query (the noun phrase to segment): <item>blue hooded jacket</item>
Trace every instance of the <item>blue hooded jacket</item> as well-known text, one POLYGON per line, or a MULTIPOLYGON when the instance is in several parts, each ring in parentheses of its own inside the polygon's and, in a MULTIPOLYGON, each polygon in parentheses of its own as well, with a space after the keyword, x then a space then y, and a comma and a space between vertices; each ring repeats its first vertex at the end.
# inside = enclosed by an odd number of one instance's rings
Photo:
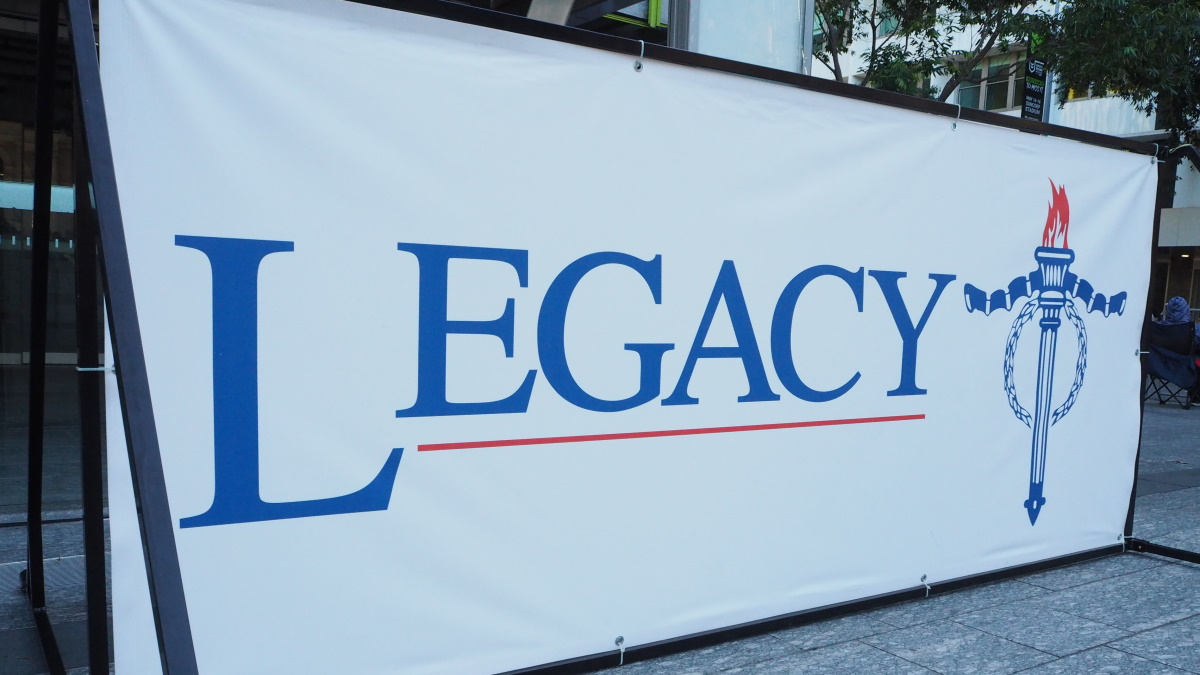
MULTIPOLYGON (((1165 325, 1176 325, 1190 323, 1193 321, 1189 304, 1185 299, 1179 296, 1174 296, 1167 303, 1162 318, 1157 323, 1165 325)), ((1200 323, 1195 326, 1195 334, 1193 340, 1193 346, 1200 345, 1200 323)))

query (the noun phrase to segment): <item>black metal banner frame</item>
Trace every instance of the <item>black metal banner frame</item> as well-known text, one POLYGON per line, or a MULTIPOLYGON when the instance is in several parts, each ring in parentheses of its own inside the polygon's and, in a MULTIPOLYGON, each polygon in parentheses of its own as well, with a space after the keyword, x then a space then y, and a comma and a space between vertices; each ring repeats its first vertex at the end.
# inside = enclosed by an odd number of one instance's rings
MULTIPOLYGON (((103 475, 101 463, 101 421, 102 387, 96 282, 98 262, 113 341, 112 361, 119 375, 118 382, 153 613, 164 675, 196 675, 197 669, 154 422, 106 122, 90 0, 66 0, 75 79, 74 183, 77 236, 77 335, 79 354, 85 556, 87 593, 88 655, 90 673, 107 672, 109 663, 103 523, 103 475)), ((59 24, 59 0, 43 0, 39 11, 38 94, 35 152, 34 219, 31 323, 28 537, 29 559, 24 577, 48 669, 55 675, 65 670, 46 608, 42 535, 42 474, 51 166, 53 158, 54 82, 59 24)))
POLYGON ((74 60, 80 128, 81 164, 86 167, 86 175, 77 177, 76 192, 89 202, 84 212, 94 213, 98 234, 99 258, 113 349, 112 360, 118 376, 118 393, 124 413, 123 417, 154 620, 164 675, 198 675, 197 667, 156 430, 114 168, 103 97, 90 0, 67 0, 67 13, 74 60))
POLYGON ((34 174, 34 198, 31 265, 30 342, 28 425, 27 564, 23 579, 48 670, 53 675, 63 675, 65 669, 47 610, 44 568, 43 525, 42 521, 46 371, 50 223, 57 52, 58 48, 58 0, 40 0, 37 45, 34 174))
MULTIPOLYGON (((107 616, 103 511, 104 507, 102 454, 104 369, 101 358, 103 350, 99 314, 101 306, 98 285, 97 217, 87 190, 75 189, 74 194, 76 237, 76 305, 77 363, 80 415, 81 459, 88 653, 89 672, 103 672, 110 660, 107 616)), ((74 181, 77 186, 91 186, 91 173, 84 141, 83 124, 76 104, 73 116, 73 143, 74 181)))
MULTIPOLYGON (((101 278, 112 339, 112 362, 116 372, 154 621, 164 675, 198 675, 198 670, 159 449, 103 101, 90 0, 65 0, 75 75, 75 180, 77 239, 77 309, 80 387, 89 653, 90 672, 106 672, 109 654, 104 587, 103 525, 100 450, 102 391, 96 277, 101 278)), ((440 0, 346 0, 352 2, 450 20, 634 56, 644 51, 644 58, 760 79, 832 95, 1153 156, 1163 155, 1154 144, 1045 124, 655 45, 440 0)), ((64 672, 45 607, 44 573, 42 568, 41 469, 45 374, 45 329, 51 149, 52 145, 54 52, 57 42, 59 0, 42 0, 39 22, 39 94, 36 144, 34 255, 31 348, 29 563, 28 579, 31 601, 51 673, 64 672)), ((1200 562, 1200 555, 1132 538, 1133 495, 1123 543, 1032 563, 634 647, 624 651, 624 661, 638 661, 1069 564, 1132 550, 1200 562)), ((618 650, 512 671, 516 673, 581 673, 617 665, 618 650)))

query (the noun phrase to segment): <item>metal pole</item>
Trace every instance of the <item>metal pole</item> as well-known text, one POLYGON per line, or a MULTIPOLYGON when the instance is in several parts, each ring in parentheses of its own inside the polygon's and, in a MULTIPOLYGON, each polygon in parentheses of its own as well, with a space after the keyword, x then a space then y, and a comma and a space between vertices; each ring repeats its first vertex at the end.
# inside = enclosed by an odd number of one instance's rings
POLYGON ((79 98, 79 115, 82 122, 82 144, 92 183, 76 187, 91 199, 95 208, 102 277, 105 292, 119 396, 121 401, 150 595, 164 675, 198 675, 198 671, 154 418, 124 230, 102 92, 90 0, 66 0, 79 98))
POLYGON ((107 673, 109 662, 104 537, 102 445, 103 379, 101 356, 97 275, 96 218, 89 196, 90 174, 82 137, 82 125, 77 104, 74 111, 73 147, 74 151, 76 256, 75 272, 76 290, 77 365, 80 413, 81 451, 88 649, 88 663, 90 673, 107 673))
POLYGON ((39 8, 35 116, 34 199, 31 269, 28 459, 28 549, 26 585, 38 633, 50 672, 59 675, 65 671, 46 611, 42 514, 48 285, 49 229, 53 152, 54 110, 58 17, 58 0, 42 0, 39 8))
POLYGON ((689 50, 689 33, 691 0, 669 0, 668 46, 679 50, 689 50))
POLYGON ((528 18, 562 25, 566 25, 573 8, 574 0, 532 0, 527 13, 528 18))
POLYGON ((806 75, 812 75, 813 40, 815 29, 815 0, 800 0, 801 55, 800 72, 806 75))
POLYGON ((42 0, 39 27, 37 70, 37 93, 35 137, 34 201, 31 270, 30 330, 28 463, 29 477, 28 499, 29 555, 28 582, 31 601, 35 608, 45 607, 41 516, 42 504, 46 336, 47 324, 50 194, 53 130, 54 68, 57 4, 52 0, 42 0))

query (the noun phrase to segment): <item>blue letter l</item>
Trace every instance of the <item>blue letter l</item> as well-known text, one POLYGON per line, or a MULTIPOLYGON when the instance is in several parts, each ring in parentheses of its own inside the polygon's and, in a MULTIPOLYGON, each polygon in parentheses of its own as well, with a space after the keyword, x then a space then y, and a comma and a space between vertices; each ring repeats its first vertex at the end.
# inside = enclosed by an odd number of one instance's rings
POLYGON ((403 448, 393 449, 380 472, 367 486, 353 493, 331 498, 289 502, 263 502, 259 492, 259 469, 257 347, 257 284, 259 263, 268 254, 293 250, 293 242, 190 236, 176 236, 175 245, 200 250, 208 257, 212 271, 214 447, 214 500, 207 512, 179 520, 182 528, 385 510, 390 500, 392 487, 403 448))

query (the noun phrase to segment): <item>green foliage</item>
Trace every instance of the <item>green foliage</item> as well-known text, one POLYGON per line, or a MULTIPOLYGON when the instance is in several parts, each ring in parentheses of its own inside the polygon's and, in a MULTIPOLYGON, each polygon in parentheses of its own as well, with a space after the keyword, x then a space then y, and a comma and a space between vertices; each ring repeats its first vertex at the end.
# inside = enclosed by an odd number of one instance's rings
POLYGON ((1064 7, 1044 50, 1048 64, 1056 72, 1060 104, 1070 88, 1081 92, 1089 87, 1109 92, 1133 103, 1145 113, 1158 113, 1160 127, 1200 142, 1195 130, 1200 124, 1200 0, 1079 0, 1064 7))
POLYGON ((864 84, 908 94, 948 100, 960 84, 979 80, 973 73, 987 56, 1025 44, 1030 34, 1048 32, 1052 17, 1045 11, 1031 9, 1035 0, 816 0, 818 36, 814 43, 814 58, 828 67, 837 79, 845 80, 847 75, 862 71, 864 84), (927 84, 934 75, 948 75, 950 79, 940 90, 927 84), (964 36, 970 41, 967 49, 952 49, 964 36), (851 50, 857 44, 868 45, 862 54, 851 50), (895 28, 888 31, 881 30, 884 26, 895 28))
POLYGON ((864 83, 871 87, 924 98, 936 98, 939 89, 929 84, 929 76, 939 65, 927 59, 914 58, 899 44, 888 44, 876 50, 875 56, 875 65, 869 79, 864 83))

